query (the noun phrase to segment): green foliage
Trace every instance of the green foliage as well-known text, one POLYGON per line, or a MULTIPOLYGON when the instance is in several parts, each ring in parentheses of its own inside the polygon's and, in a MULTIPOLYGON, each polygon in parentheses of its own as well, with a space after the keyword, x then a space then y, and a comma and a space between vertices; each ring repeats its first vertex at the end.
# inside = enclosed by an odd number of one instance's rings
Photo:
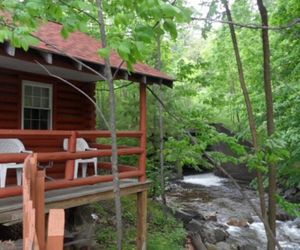
MULTIPOLYGON (((186 237, 186 233, 181 222, 179 222, 170 214, 165 215, 160 204, 151 200, 148 200, 148 232, 147 249, 184 249, 184 242, 186 237)), ((100 219, 100 224, 96 224, 97 242, 98 244, 97 249, 103 249, 107 250, 115 248, 116 235, 113 218, 113 202, 107 202, 103 203, 97 203, 93 204, 96 213, 100 219)), ((123 247, 127 250, 135 249, 136 227, 136 200, 132 198, 122 198, 124 227, 124 240, 123 247)))
POLYGON ((291 203, 284 199, 282 196, 278 195, 277 196, 277 202, 281 208, 282 208, 290 215, 296 217, 300 217, 300 204, 291 203))
MULTIPOLYGON (((177 35, 177 23, 188 22, 190 18, 190 11, 181 5, 173 5, 162 0, 142 0, 138 1, 128 0, 124 1, 116 0, 111 1, 104 1, 103 6, 105 17, 109 24, 108 28, 108 47, 111 49, 104 49, 99 51, 99 55, 105 58, 109 56, 111 50, 115 50, 128 65, 129 69, 133 69, 133 64, 137 62, 145 59, 143 55, 148 54, 148 47, 153 45, 156 35, 169 34, 175 39, 177 35)), ((73 1, 27 0, 26 2, 15 0, 3 0, 0 6, 0 10, 6 11, 9 20, 3 20, 0 30, 0 41, 10 40, 15 47, 21 47, 27 50, 29 46, 37 42, 30 36, 38 27, 40 23, 50 20, 60 22, 63 26, 61 34, 65 39, 70 33, 77 30, 84 31, 89 31, 99 38, 98 10, 96 5, 92 2, 79 0, 73 1)))

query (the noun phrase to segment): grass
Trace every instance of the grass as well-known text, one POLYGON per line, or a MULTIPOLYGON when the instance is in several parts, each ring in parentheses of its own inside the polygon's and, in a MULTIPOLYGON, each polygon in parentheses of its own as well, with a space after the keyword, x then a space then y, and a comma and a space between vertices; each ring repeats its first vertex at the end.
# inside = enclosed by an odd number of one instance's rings
MULTIPOLYGON (((158 202, 148 199, 148 223, 147 246, 147 250, 179 250, 184 249, 184 245, 186 237, 186 232, 183 227, 182 223, 178 221, 170 214, 165 215, 162 207, 158 202)), ((116 249, 116 232, 114 210, 114 201, 105 201, 105 202, 93 204, 94 211, 100 219, 99 223, 96 227, 96 235, 97 249, 110 250, 116 249)), ((136 249, 135 243, 136 237, 136 200, 134 196, 130 196, 122 199, 123 213, 123 231, 124 235, 123 246, 123 250, 129 250, 136 249)))

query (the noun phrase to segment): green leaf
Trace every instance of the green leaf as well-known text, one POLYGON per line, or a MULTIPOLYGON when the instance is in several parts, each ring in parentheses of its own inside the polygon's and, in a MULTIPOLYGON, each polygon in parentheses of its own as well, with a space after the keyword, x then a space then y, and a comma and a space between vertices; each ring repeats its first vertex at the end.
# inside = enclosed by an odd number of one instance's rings
POLYGON ((169 32, 172 38, 175 39, 177 38, 177 32, 175 23, 171 21, 167 20, 163 23, 163 25, 164 29, 168 32, 169 32))
POLYGON ((65 26, 63 26, 62 30, 61 28, 61 33, 62 37, 66 39, 67 37, 68 39, 69 32, 65 26))
POLYGON ((8 39, 10 34, 9 30, 6 28, 2 28, 4 29, 0 29, 0 41, 1 43, 8 39))
POLYGON ((108 47, 104 48, 102 48, 98 50, 98 52, 100 56, 100 57, 105 58, 109 58, 111 51, 112 50, 108 47))
POLYGON ((127 61, 129 60, 130 50, 130 43, 129 41, 125 41, 123 42, 118 46, 117 50, 119 54, 123 59, 127 61))

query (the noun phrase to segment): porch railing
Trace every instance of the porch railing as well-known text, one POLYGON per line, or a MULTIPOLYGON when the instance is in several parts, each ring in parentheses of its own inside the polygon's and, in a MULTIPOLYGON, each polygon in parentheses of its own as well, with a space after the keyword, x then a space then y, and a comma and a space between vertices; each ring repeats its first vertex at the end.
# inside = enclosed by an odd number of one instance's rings
MULTIPOLYGON (((36 152, 38 162, 47 162, 51 161, 56 162, 66 161, 65 170, 65 178, 52 181, 45 182, 45 189, 47 190, 71 187, 75 186, 96 184, 102 182, 108 182, 113 180, 113 175, 104 175, 90 176, 83 178, 73 179, 74 163, 76 159, 85 159, 95 157, 100 157, 111 156, 112 154, 111 146, 107 145, 99 144, 96 142, 98 138, 109 138, 111 135, 110 131, 95 130, 83 131, 44 130, 7 130, 0 129, 0 138, 17 138, 21 140, 32 139, 40 139, 44 138, 59 139, 63 140, 65 138, 69 138, 69 146, 68 151, 48 152, 36 152), (76 152, 76 138, 83 138, 92 141, 91 146, 98 149, 92 151, 76 152)), ((138 146, 131 147, 129 146, 118 146, 118 156, 131 155, 135 155, 139 156, 138 166, 119 165, 119 178, 138 178, 143 182, 146 178, 146 151, 145 134, 140 131, 119 131, 117 134, 117 138, 134 138, 138 140, 138 146)), ((27 153, 0 153, 0 163, 17 162, 23 162, 28 155, 27 153)), ((15 195, 20 195, 22 191, 22 187, 14 186, 8 186, 8 187, 0 189, 0 198, 15 195)), ((107 169, 111 169, 111 165, 109 162, 98 165, 102 168, 107 169)))

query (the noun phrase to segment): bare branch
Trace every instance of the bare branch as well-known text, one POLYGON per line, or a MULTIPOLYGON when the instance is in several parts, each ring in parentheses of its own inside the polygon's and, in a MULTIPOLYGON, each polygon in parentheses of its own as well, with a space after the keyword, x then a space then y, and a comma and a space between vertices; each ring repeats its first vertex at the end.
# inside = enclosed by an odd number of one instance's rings
POLYGON ((280 30, 289 29, 298 24, 300 24, 300 17, 295 19, 291 22, 287 24, 279 26, 265 26, 257 24, 246 24, 238 23, 230 21, 216 19, 206 18, 196 17, 192 17, 192 20, 199 21, 214 22, 226 24, 232 24, 238 27, 244 28, 255 29, 263 29, 279 31, 280 30))
POLYGON ((70 5, 71 4, 64 2, 66 1, 60 0, 58 1, 65 5, 74 10, 79 11, 77 12, 82 13, 90 18, 94 21, 99 25, 100 25, 100 24, 97 18, 96 18, 92 15, 86 11, 82 9, 80 9, 70 5))
POLYGON ((125 61, 123 59, 114 73, 113 78, 114 81, 115 79, 117 75, 117 74, 121 68, 125 61))
MULTIPOLYGON (((123 86, 115 87, 114 90, 116 90, 127 87, 135 83, 132 81, 127 84, 121 85, 123 86)), ((96 91, 105 91, 109 92, 111 90, 107 89, 99 89, 96 91)))

